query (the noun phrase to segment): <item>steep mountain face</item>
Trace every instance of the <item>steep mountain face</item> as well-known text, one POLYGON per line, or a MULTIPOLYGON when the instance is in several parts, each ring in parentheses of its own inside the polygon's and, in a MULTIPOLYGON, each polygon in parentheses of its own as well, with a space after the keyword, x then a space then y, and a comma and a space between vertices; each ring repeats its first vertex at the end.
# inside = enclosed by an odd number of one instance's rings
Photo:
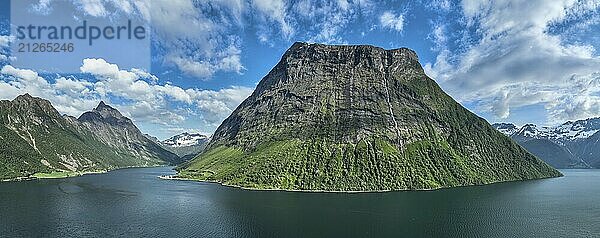
POLYGON ((129 118, 122 116, 119 111, 107 105, 101 101, 98 106, 91 111, 83 113, 77 120, 77 123, 75 123, 82 132, 91 131, 95 133, 91 134, 98 140, 123 153, 129 154, 132 156, 147 159, 158 158, 171 164, 177 164, 181 161, 178 156, 166 150, 156 143, 145 136, 133 123, 129 118))
POLYGON ((2 179, 28 176, 38 172, 69 171, 86 171, 105 170, 133 166, 153 166, 168 163, 175 160, 176 156, 155 145, 145 144, 141 145, 135 141, 137 129, 133 124, 126 123, 129 119, 122 117, 118 111, 112 109, 113 117, 100 111, 107 106, 102 103, 98 108, 82 117, 81 121, 73 117, 60 115, 52 106, 49 101, 24 94, 11 101, 5 100, 0 101, 0 175, 2 179), (126 133, 126 137, 120 136, 126 133))
POLYGON ((590 119, 575 121, 570 121, 555 127, 539 127, 533 124, 527 124, 519 128, 512 124, 508 123, 493 124, 499 131, 512 138, 531 152, 556 168, 600 168, 600 148, 597 143, 600 138, 600 133, 596 133, 600 130, 600 118, 590 118, 590 119), (509 127, 516 128, 513 130, 505 130, 509 127))
POLYGON ((581 141, 577 141, 572 143, 567 144, 567 146, 574 154, 588 165, 593 168, 600 168, 600 133, 596 133, 591 136, 581 141))
POLYGON ((176 154, 185 161, 191 159, 203 151, 207 144, 209 140, 208 136, 197 133, 189 133, 186 132, 173 136, 161 142, 164 148, 176 154))
POLYGON ((560 176, 560 173, 527 152, 511 140, 495 130, 484 120, 471 113, 443 92, 436 83, 425 75, 415 52, 406 48, 387 50, 371 46, 333 46, 317 44, 295 43, 284 55, 279 63, 262 79, 253 93, 218 127, 204 153, 178 168, 180 177, 215 181, 230 185, 255 188, 307 190, 341 190, 345 191, 426 189, 560 176))

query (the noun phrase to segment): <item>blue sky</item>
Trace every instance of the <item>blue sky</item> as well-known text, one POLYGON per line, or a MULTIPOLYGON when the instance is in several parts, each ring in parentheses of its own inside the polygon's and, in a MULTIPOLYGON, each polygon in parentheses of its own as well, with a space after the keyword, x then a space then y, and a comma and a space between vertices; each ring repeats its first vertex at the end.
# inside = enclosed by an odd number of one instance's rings
MULTIPOLYGON (((9 0, 0 0, 0 99, 11 99, 24 92, 49 99, 60 112, 76 116, 92 108, 102 99, 133 119, 144 132, 163 138, 185 131, 212 133, 220 123, 253 89, 258 82, 278 61, 287 48, 295 41, 335 44, 368 44, 388 48, 408 47, 416 51, 427 74, 438 82, 446 92, 470 110, 492 122, 534 123, 544 125, 554 125, 565 121, 600 116, 600 59, 596 49, 600 46, 600 1, 560 0, 453 1, 445 0, 423 1, 400 1, 346 0, 324 1, 303 0, 293 1, 263 0, 161 1, 124 0, 96 1, 38 0, 27 2, 27 11, 19 11, 22 19, 34 19, 29 14, 38 16, 71 15, 78 21, 82 19, 115 22, 132 19, 146 23, 151 31, 150 64, 133 68, 124 59, 145 59, 120 48, 101 46, 65 66, 80 72, 63 73, 37 67, 26 67, 28 62, 12 54, 9 48, 19 42, 10 35, 11 5, 9 0), (112 51, 113 55, 102 55, 103 51, 112 51)), ((56 62, 66 64, 68 55, 56 54, 56 62)))

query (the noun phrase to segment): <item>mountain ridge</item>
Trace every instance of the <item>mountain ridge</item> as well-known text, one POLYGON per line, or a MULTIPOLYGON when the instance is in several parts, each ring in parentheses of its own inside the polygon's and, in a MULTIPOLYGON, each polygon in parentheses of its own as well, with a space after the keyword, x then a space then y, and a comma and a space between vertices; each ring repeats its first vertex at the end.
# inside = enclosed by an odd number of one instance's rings
POLYGON ((31 176, 37 173, 66 172, 89 172, 135 166, 154 166, 164 164, 175 164, 180 162, 177 156, 161 148, 149 140, 139 139, 141 133, 129 119, 123 116, 115 109, 104 117, 94 110, 110 107, 101 102, 97 108, 77 118, 59 113, 48 100, 25 94, 17 97, 11 101, 7 100, 0 100, 0 179, 6 179, 31 176), (125 125, 114 122, 127 122, 125 125))
POLYGON ((523 146, 529 151, 548 163, 557 168, 596 168, 600 167, 600 151, 596 150, 595 142, 600 136, 600 118, 588 118, 588 119, 573 121, 568 121, 560 125, 551 127, 545 126, 540 127, 534 124, 529 123, 519 127, 511 123, 494 123, 493 126, 498 130, 507 136, 513 139, 523 146))

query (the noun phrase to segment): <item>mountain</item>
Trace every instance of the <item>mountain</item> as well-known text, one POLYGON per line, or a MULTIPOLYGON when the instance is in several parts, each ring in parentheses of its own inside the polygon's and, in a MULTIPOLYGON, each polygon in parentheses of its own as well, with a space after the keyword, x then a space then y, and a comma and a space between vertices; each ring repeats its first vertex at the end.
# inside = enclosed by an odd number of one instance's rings
POLYGON ((76 118, 69 116, 63 116, 53 107, 49 101, 24 94, 11 101, 5 100, 0 101, 0 178, 4 179, 19 177, 26 177, 39 172, 48 173, 59 171, 76 172, 86 172, 136 166, 153 166, 165 164, 175 164, 179 162, 179 158, 145 137, 129 119, 123 116, 115 109, 101 102, 98 107, 76 118))
POLYGON ((160 142, 164 148, 176 154, 185 161, 191 159, 203 151, 207 144, 209 140, 208 136, 197 133, 189 133, 185 132, 180 134, 173 136, 165 140, 160 142))
POLYGON ((444 93, 434 81, 426 76, 414 51, 406 48, 387 50, 378 47, 362 45, 350 46, 336 46, 317 44, 295 43, 288 49, 279 62, 259 83, 253 93, 234 110, 215 132, 205 151, 197 157, 177 168, 179 178, 214 181, 229 185, 249 188, 272 189, 346 191, 367 191, 439 188, 561 176, 558 172, 491 127, 485 120, 476 116, 444 93))
POLYGON ((185 132, 171 137, 161 142, 164 144, 173 147, 185 147, 205 144, 209 139, 210 138, 205 135, 204 135, 197 133, 189 133, 185 132))
POLYGON ((507 123, 498 123, 493 125, 496 129, 515 140, 529 151, 556 168, 600 168, 600 145, 598 142, 600 139, 600 118, 592 118, 584 120, 570 121, 554 127, 539 127, 534 124, 527 124, 519 128, 513 124, 507 123))
POLYGON ((129 118, 122 116, 120 112, 101 101, 97 107, 91 111, 83 113, 77 120, 75 124, 79 126, 82 131, 92 131, 95 138, 111 147, 123 152, 131 154, 132 156, 149 159, 152 158, 158 158, 170 164, 177 164, 181 162, 178 156, 162 148, 160 145, 149 139, 139 130, 129 118))

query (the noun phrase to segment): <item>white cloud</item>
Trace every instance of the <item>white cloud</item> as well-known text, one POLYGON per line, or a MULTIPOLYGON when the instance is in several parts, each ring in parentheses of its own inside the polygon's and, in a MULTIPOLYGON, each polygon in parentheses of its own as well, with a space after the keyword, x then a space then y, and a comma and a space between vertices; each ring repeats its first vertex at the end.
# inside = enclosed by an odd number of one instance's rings
POLYGON ((72 97, 78 97, 86 95, 90 93, 91 93, 89 87, 92 86, 92 83, 85 81, 72 78, 69 78, 61 77, 57 79, 56 79, 54 84, 54 88, 58 91, 63 92, 68 95, 72 97))
POLYGON ((23 69, 19 69, 15 68, 10 65, 5 65, 0 71, 0 73, 5 74, 16 77, 21 78, 28 81, 41 80, 41 77, 39 77, 37 72, 31 70, 23 69))
POLYGON ((0 87, 3 93, 0 96, 3 99, 12 99, 18 95, 26 93, 47 99, 53 102, 53 104, 59 112, 77 116, 82 112, 91 108, 98 103, 93 98, 89 98, 85 89, 89 84, 88 82, 61 78, 57 79, 55 83, 51 83, 47 80, 39 76, 37 72, 30 70, 13 68, 11 65, 4 65, 0 71, 0 87))
MULTIPOLYGON (((174 1, 168 0, 93 0, 89 1, 79 0, 72 0, 82 14, 91 16, 118 19, 123 17, 139 19, 148 22, 153 34, 153 42, 157 45, 160 58, 165 64, 176 67, 185 74, 202 79, 208 79, 215 73, 219 71, 241 73, 244 68, 240 59, 241 50, 232 51, 231 48, 240 49, 239 38, 236 34, 238 29, 242 28, 242 18, 245 7, 244 0, 223 0, 205 1, 183 0, 174 1)), ((268 5, 263 4, 258 5, 274 18, 280 19, 277 14, 281 8, 280 5, 268 5)), ((46 10, 51 9, 53 1, 46 1, 37 5, 46 10)), ((292 28, 285 24, 285 29, 290 32, 292 28)))
MULTIPOLYGON (((90 1, 72 0, 84 15, 117 19, 123 15, 132 18, 140 18, 150 23, 153 36, 153 42, 156 46, 159 59, 165 64, 176 68, 187 75, 201 79, 210 79, 216 72, 231 72, 242 74, 245 70, 242 60, 241 34, 251 25, 261 43, 274 46, 273 40, 282 40, 287 41, 293 37, 313 42, 328 43, 346 43, 343 33, 360 15, 372 10, 375 5, 367 0, 332 0, 328 1, 308 0, 291 1, 275 0, 219 0, 205 1, 183 0, 174 1, 166 0, 96 0, 90 1), (309 30, 298 28, 300 26, 309 26, 309 30)), ((45 10, 51 9, 54 2, 46 0, 37 5, 45 10)), ((397 28, 400 24, 396 23, 393 27, 397 28)))
POLYGON ((478 104, 477 110, 492 112, 499 118, 506 118, 510 116, 511 109, 538 104, 544 105, 549 115, 548 121, 554 122, 581 118, 594 115, 599 116, 600 112, 593 105, 600 90, 596 83, 600 69, 600 59, 595 54, 594 46, 577 43, 569 43, 563 40, 563 35, 551 35, 547 30, 549 25, 571 19, 573 8, 599 7, 592 5, 583 6, 577 1, 566 0, 549 2, 544 0, 480 1, 464 0, 462 5, 466 26, 476 26, 479 40, 462 50, 449 51, 437 33, 438 26, 434 26, 434 42, 441 44, 435 63, 425 65, 426 72, 440 83, 442 87, 461 102, 478 104))
MULTIPOLYGON (((92 16, 97 17, 103 16, 107 15, 107 11, 102 2, 102 0, 76 0, 75 3, 79 5, 79 7, 83 9, 83 11, 92 16)), ((48 7, 48 2, 44 2, 43 6, 48 7)))
POLYGON ((5 35, 0 35, 0 48, 8 48, 10 43, 11 42, 12 42, 14 38, 13 36, 5 35))
POLYGON ((221 53, 221 57, 222 57, 217 67, 219 70, 228 71, 232 71, 241 74, 244 69, 245 69, 241 62, 241 50, 237 47, 230 45, 225 51, 221 53))
POLYGON ((402 14, 398 15, 396 15, 390 11, 386 11, 380 16, 379 20, 382 27, 394 30, 400 32, 403 30, 404 24, 404 17, 402 14))
POLYGON ((234 72, 241 74, 245 68, 241 62, 241 51, 236 47, 232 45, 222 51, 219 55, 219 60, 213 63, 205 61, 196 61, 187 57, 183 57, 180 55, 169 55, 164 59, 176 65, 179 69, 185 73, 202 79, 206 79, 216 72, 219 71, 227 71, 234 72))
POLYGON ((52 10, 51 6, 50 5, 52 1, 53 0, 38 0, 40 1, 36 4, 34 4, 31 6, 31 10, 35 12, 37 12, 44 15, 48 14, 48 12, 52 10))
POLYGON ((452 3, 448 0, 432 0, 429 5, 434 8, 446 11, 450 10, 452 3))
POLYGON ((350 2, 345 0, 330 1, 308 0, 296 1, 292 6, 293 12, 294 25, 305 25, 310 27, 310 29, 303 29, 302 36, 307 36, 309 42, 343 44, 347 43, 344 38, 343 32, 359 15, 371 11, 372 4, 367 1, 354 1, 350 2))
POLYGON ((283 0, 252 0, 252 3, 255 8, 262 13, 262 15, 267 17, 267 18, 276 22, 280 25, 282 33, 284 34, 284 37, 288 37, 292 35, 294 31, 287 21, 286 4, 283 0))
POLYGON ((210 76, 214 73, 213 65, 207 62, 203 61, 195 61, 186 57, 182 57, 177 55, 169 55, 166 59, 171 62, 175 64, 180 70, 187 74, 200 78, 206 78, 210 76))
POLYGON ((85 58, 82 65, 79 70, 84 73, 88 73, 107 78, 115 79, 119 79, 134 80, 138 78, 137 74, 127 71, 123 70, 119 70, 118 66, 115 64, 110 64, 103 59, 85 58))
POLYGON ((8 62, 6 61, 14 60, 14 57, 10 57, 9 54, 10 43, 14 41, 15 37, 14 36, 6 35, 0 35, 0 62, 8 62))
POLYGON ((135 121, 144 125, 158 125, 155 127, 175 127, 184 122, 191 121, 198 122, 198 130, 205 131, 212 131, 252 92, 253 88, 243 87, 231 87, 218 90, 205 90, 193 88, 184 89, 171 84, 159 85, 155 76, 139 69, 125 70, 102 59, 84 59, 80 72, 89 74, 96 78, 95 83, 71 77, 59 77, 54 80, 49 80, 42 77, 35 71, 15 68, 8 64, 0 70, 0 99, 11 99, 20 94, 27 93, 50 100, 59 112, 76 116, 95 107, 100 100, 105 100, 113 105, 135 121))

